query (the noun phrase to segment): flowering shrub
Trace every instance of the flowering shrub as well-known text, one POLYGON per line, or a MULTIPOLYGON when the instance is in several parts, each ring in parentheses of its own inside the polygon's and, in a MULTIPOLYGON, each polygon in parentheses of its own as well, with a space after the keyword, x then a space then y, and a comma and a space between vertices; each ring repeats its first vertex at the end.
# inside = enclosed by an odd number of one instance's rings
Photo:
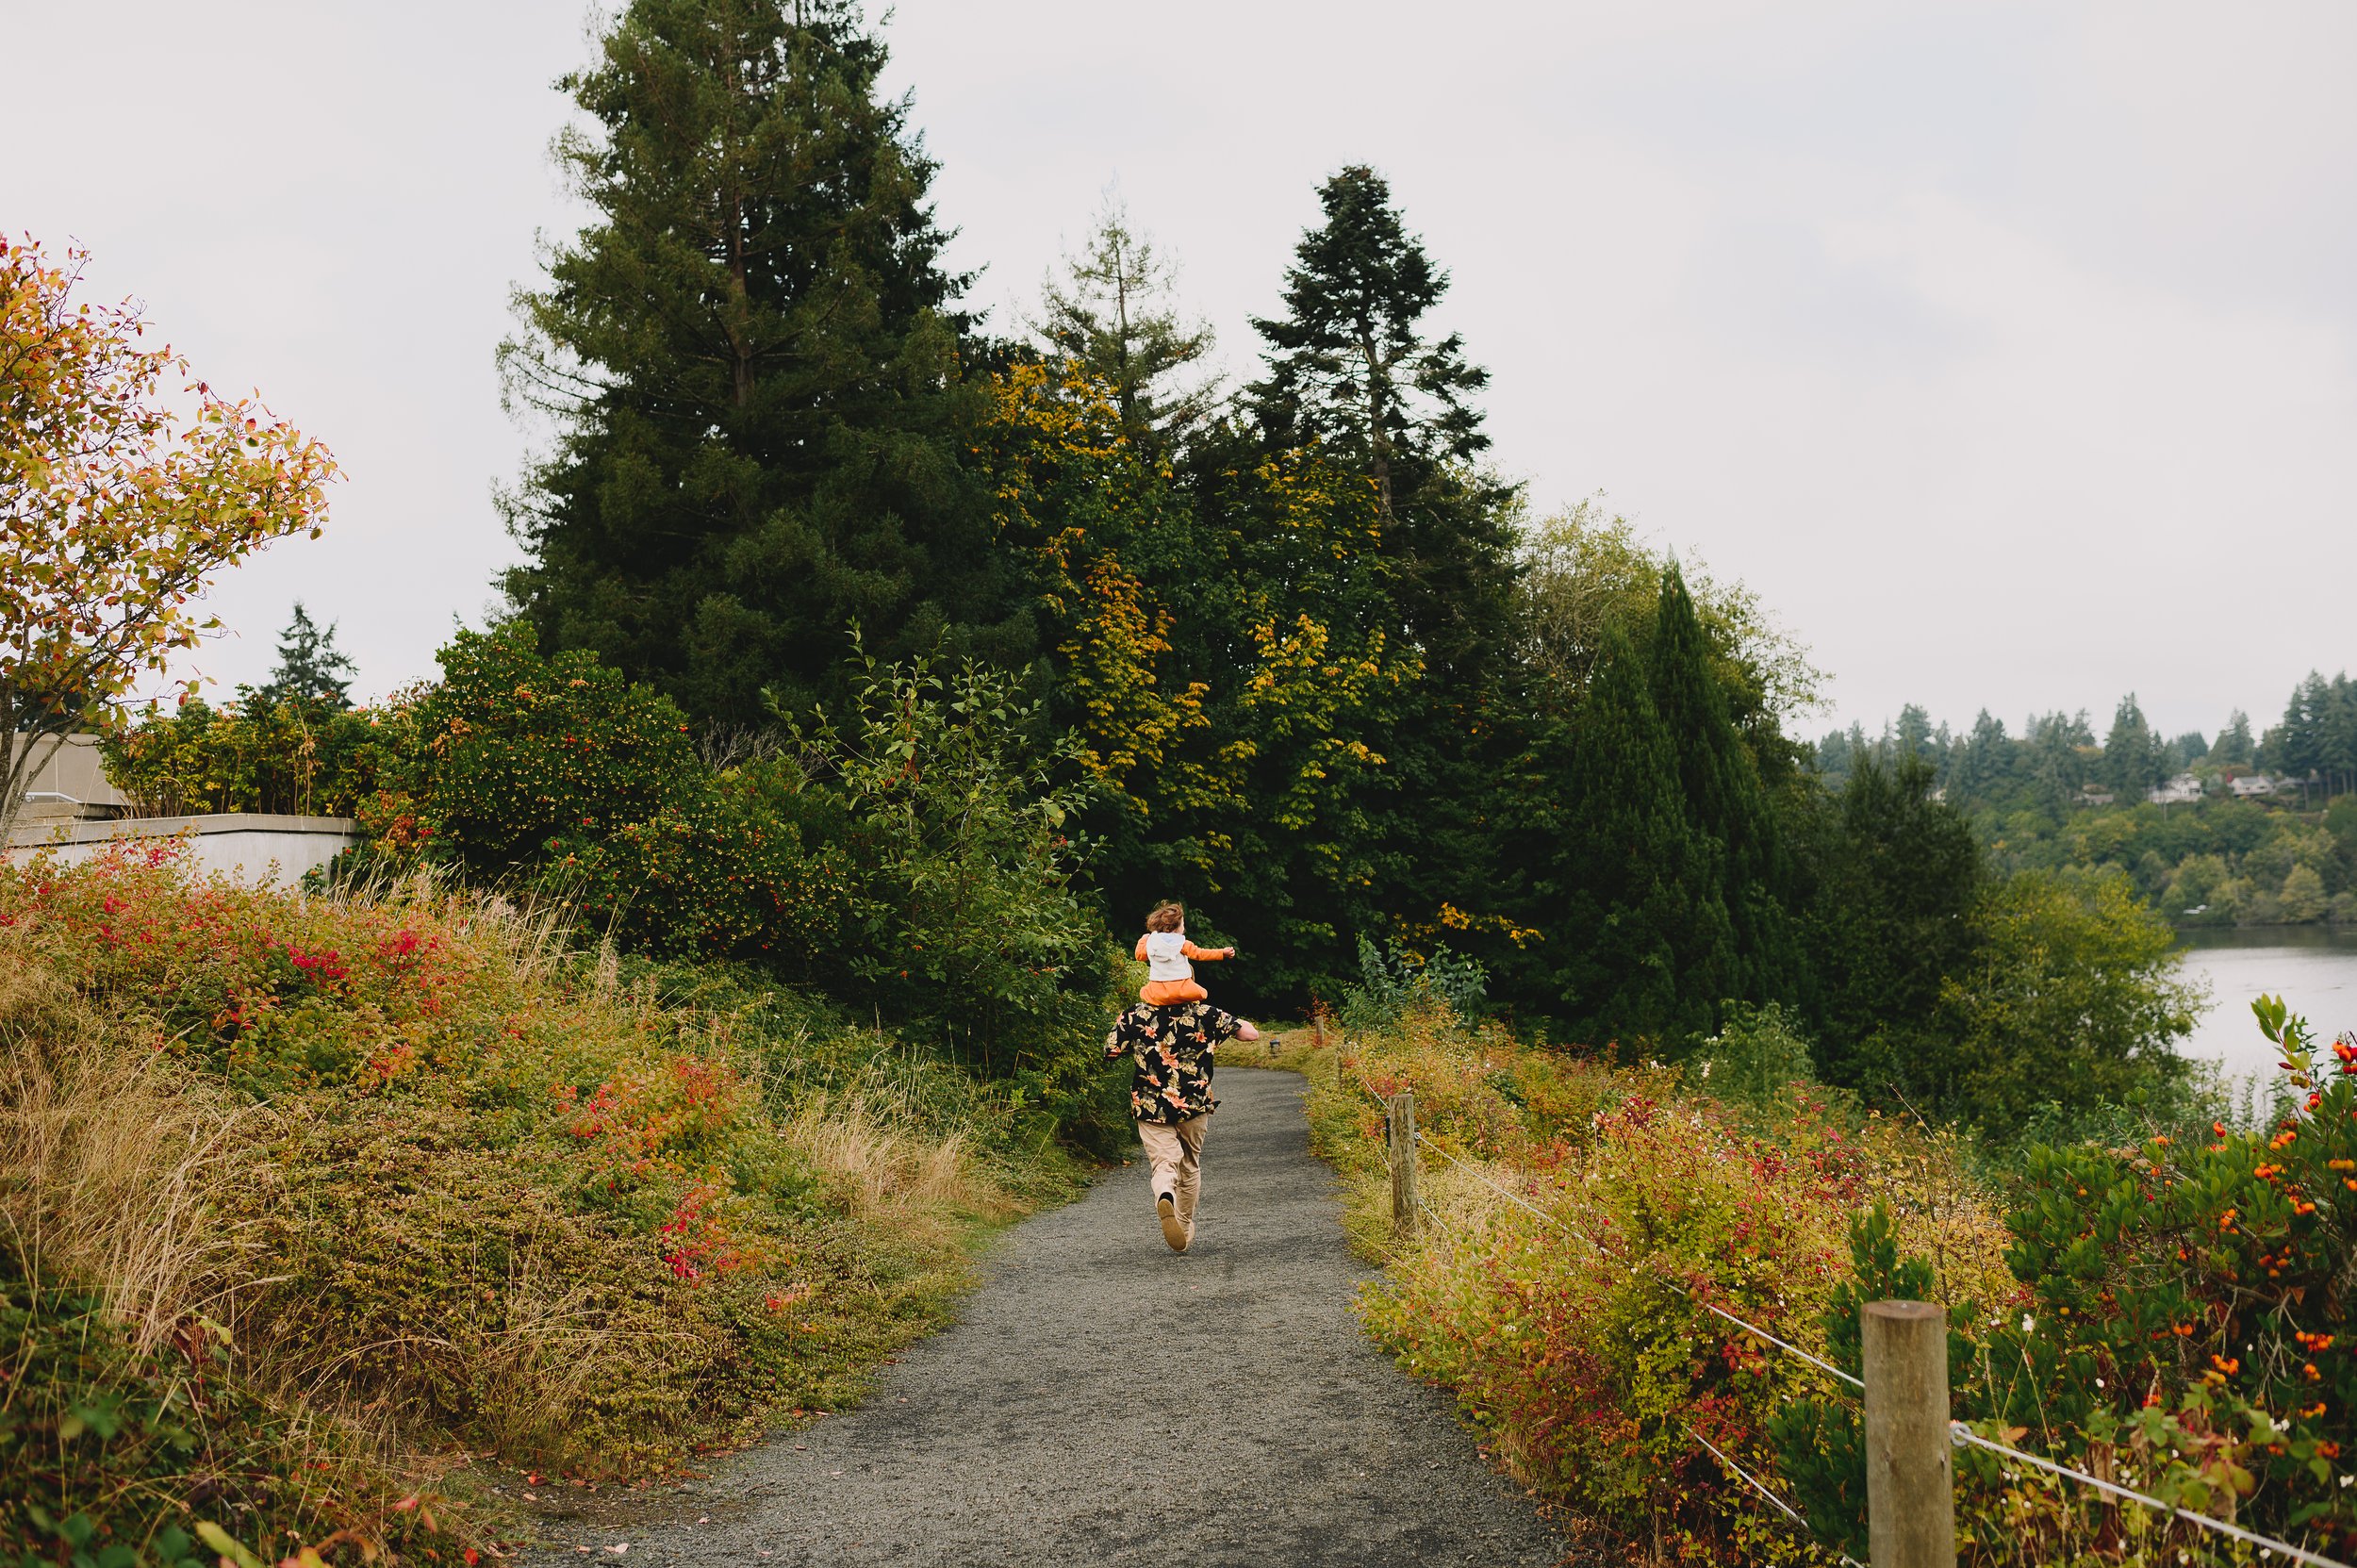
MULTIPOLYGON (((1433 1219, 1362 1302, 1369 1326, 1410 1371, 1453 1388, 1496 1458, 1524 1481, 1694 1560, 1808 1560, 1812 1552, 1709 1457, 1705 1440, 1755 1470, 1774 1466, 1770 1417, 1788 1399, 1822 1389, 1824 1377, 1708 1312, 1713 1305, 1824 1354, 1821 1322, 1845 1275, 1851 1217, 1874 1194, 1928 1173, 1959 1197, 1967 1192, 1954 1144, 1871 1116, 1854 1122, 1838 1109, 1788 1089, 1764 1133, 1665 1069, 1623 1068, 1520 1047, 1495 1027, 1469 1032, 1430 1009, 1389 1032, 1354 1037, 1325 1074, 1312 1065, 1319 1147, 1355 1175, 1362 1226, 1382 1222, 1379 1097, 1413 1088, 1420 1128, 1432 1142, 1420 1168, 1433 1219), (1546 1213, 1544 1221, 1485 1183, 1497 1180, 1546 1213)), ((1947 1279, 1979 1288, 2003 1278, 2001 1229, 1984 1202, 1912 1205, 1899 1221, 1906 1237, 1940 1257, 1947 1279)))
MULTIPOLYGON (((2324 1553, 2357 1550, 2343 1448, 2357 1439, 2347 1292, 2357 1208, 2357 1041, 2316 1051, 2303 1024, 2270 1002, 2260 1013, 2299 1098, 2278 1125, 2194 1147, 2030 1148, 2009 1202, 1970 1178, 1953 1139, 1820 1101, 1802 1083, 1728 1110, 1671 1071, 1619 1068, 1521 1048, 1495 1028, 1469 1033, 1431 1011, 1309 1064, 1319 1147, 1354 1178, 1354 1221, 1371 1241, 1381 1224, 1380 1098, 1410 1086, 1433 1148, 1420 1164, 1434 1221, 1412 1243, 1391 1246, 1390 1270, 1363 1302, 1368 1323, 1412 1371, 1453 1388, 1502 1462, 1525 1480, 1686 1560, 1818 1560, 1864 1550, 1864 1454, 1853 1397, 1828 1377, 1706 1310, 1711 1305, 1855 1372, 1861 1303, 1904 1297, 1947 1303, 1954 1413, 1986 1435, 2324 1553), (1706 1442, 1764 1479, 1808 1517, 1796 1532, 1722 1468, 1706 1442), (1544 1211, 1546 1221, 1482 1183, 1486 1177, 1544 1211)), ((2151 1509, 2118 1504, 1979 1450, 1959 1450, 1959 1539, 1968 1562, 2168 1563, 2241 1560, 2223 1540, 2151 1509)))
MULTIPOLYGON (((748 964, 927 1038, 950 1042, 967 1065, 1010 1080, 1065 1115, 1067 1133, 1087 1141, 1125 1121, 1101 1096, 1096 1040, 1111 979, 1101 921, 1073 886, 1081 860, 1080 760, 1012 678, 984 668, 867 663, 837 723, 781 718, 783 754, 715 770, 698 755, 683 715, 669 701, 580 652, 543 656, 528 625, 516 621, 485 633, 462 632, 439 655, 445 677, 368 716, 333 719, 369 740, 309 802, 354 814, 369 842, 336 869, 345 883, 428 866, 562 900, 624 949, 669 960, 748 964)), ((150 724, 116 741, 109 756, 119 783, 151 798, 257 809, 280 800, 247 778, 257 758, 304 756, 301 746, 267 727, 303 715, 219 715, 194 712, 150 724)), ((234 1002, 235 1052, 257 1058, 275 1050, 269 1014, 302 1002, 293 991, 248 985, 263 1012, 234 1002)), ((333 1046, 298 1021, 307 1070, 345 1070, 322 1052, 356 1048, 386 1076, 403 1072, 414 1045, 383 1056, 340 1025, 333 1046)), ((231 966, 240 974, 292 965, 286 953, 255 949, 231 966)))
MULTIPOLYGON (((867 1366, 936 1321, 966 1269, 963 1239, 975 1215, 1005 1217, 1062 1188, 1062 1156, 1006 1135, 1018 1124, 1009 1096, 938 1066, 921 1114, 895 1120, 882 1092, 863 1102, 868 1143, 930 1151, 923 1191, 877 1198, 899 1176, 859 1165, 798 1113, 800 1095, 906 1080, 926 1052, 852 1024, 818 1003, 750 983, 675 986, 664 970, 569 955, 539 918, 420 874, 375 893, 305 896, 191 877, 168 843, 68 868, 45 857, 0 870, 0 975, 40 974, 77 1001, 75 1030, 143 1070, 227 1088, 251 1110, 231 1119, 239 1174, 174 1210, 199 1230, 173 1242, 237 1259, 233 1279, 176 1310, 218 1319, 248 1382, 308 1403, 274 1406, 293 1468, 336 1428, 332 1411, 364 1409, 421 1449, 451 1444, 590 1477, 666 1468, 696 1445, 750 1435, 771 1411, 831 1408, 854 1396, 867 1366), (991 1147, 989 1168, 964 1151, 991 1147)), ((64 1026, 17 1012, 0 985, 0 1131, 69 1126, 16 1098, 64 1026)), ((0 1250, 25 1279, 55 1270, 26 1251, 58 1229, 43 1213, 90 1191, 51 1192, 29 1167, 0 1169, 0 1250)), ((42 1515, 58 1522, 120 1490, 124 1476, 100 1467, 50 1488, 42 1515)), ((248 1499, 266 1520, 317 1542, 318 1518, 262 1491, 248 1499)), ((137 1495, 175 1507, 170 1445, 137 1495)), ((0 1498, 0 1539, 32 1524, 0 1498)), ((20 1428, 54 1447, 57 1432, 20 1428)))
POLYGON ((409 730, 391 785, 425 805, 437 853, 453 857, 477 875, 495 876, 541 862, 555 841, 578 842, 687 809, 699 800, 703 775, 684 715, 668 700, 578 650, 544 657, 528 624, 518 619, 485 633, 462 631, 437 655, 444 680, 422 690, 406 715, 409 730))

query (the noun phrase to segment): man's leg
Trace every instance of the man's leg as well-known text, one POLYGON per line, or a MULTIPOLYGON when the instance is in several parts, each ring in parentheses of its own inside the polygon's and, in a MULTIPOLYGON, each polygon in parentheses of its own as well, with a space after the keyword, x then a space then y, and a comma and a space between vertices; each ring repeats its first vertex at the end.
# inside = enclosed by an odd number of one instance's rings
POLYGON ((1191 1234, 1201 1186, 1201 1155, 1211 1115, 1207 1114, 1190 1119, 1172 1129, 1180 1150, 1173 1188, 1178 1216, 1191 1234))
POLYGON ((1178 1201, 1179 1182, 1184 1179, 1186 1153, 1180 1127, 1141 1120, 1137 1125, 1139 1135, 1151 1167, 1151 1184, 1163 1238, 1174 1250, 1184 1251, 1188 1244, 1188 1225, 1179 1217, 1178 1201))
POLYGON ((1183 1152, 1178 1129, 1168 1125, 1141 1120, 1136 1124, 1138 1135, 1150 1169, 1150 1185, 1155 1198, 1175 1193, 1183 1152))

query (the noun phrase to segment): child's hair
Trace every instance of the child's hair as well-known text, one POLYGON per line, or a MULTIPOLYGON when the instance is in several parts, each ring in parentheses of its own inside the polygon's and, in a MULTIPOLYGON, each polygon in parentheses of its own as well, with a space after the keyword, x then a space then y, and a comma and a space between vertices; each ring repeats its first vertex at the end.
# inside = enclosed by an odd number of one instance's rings
POLYGON ((1174 900, 1161 903, 1148 914, 1146 923, 1147 931, 1157 933, 1170 933, 1178 930, 1183 923, 1185 915, 1184 905, 1174 900))

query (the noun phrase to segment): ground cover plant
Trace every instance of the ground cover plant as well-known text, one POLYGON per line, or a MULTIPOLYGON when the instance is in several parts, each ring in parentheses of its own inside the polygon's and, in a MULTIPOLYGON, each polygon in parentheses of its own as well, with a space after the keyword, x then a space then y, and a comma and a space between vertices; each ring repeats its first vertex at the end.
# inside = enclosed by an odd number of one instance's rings
POLYGON ((10 1376, 0 1396, 0 1553, 114 1567, 218 1555, 209 1528, 272 1560, 309 1546, 331 1557, 432 1550, 447 1561, 491 1542, 503 1521, 452 1468, 470 1453, 591 1480, 656 1474, 705 1445, 744 1441, 775 1416, 846 1405, 882 1357, 940 1323, 964 1279, 969 1237, 1072 1189, 1076 1171, 1036 1104, 753 973, 686 968, 569 947, 561 918, 425 877, 311 897, 198 879, 164 846, 69 869, 43 859, 0 870, 0 1356, 10 1376))
MULTIPOLYGON (((2357 1546, 2342 1448, 2357 1439, 2347 1264, 2357 1209, 2357 1044, 2315 1049, 2303 1025, 2276 1012, 2263 1021, 2285 1048, 2287 1098, 2267 1126, 2003 1151, 1866 1109, 1806 1081, 1806 1049, 1779 1010, 1744 1012, 1680 1068, 1534 1049, 1428 1002, 1344 1037, 1320 1029, 1284 1060, 1309 1074, 1314 1143, 1344 1176, 1348 1224, 1388 1268, 1361 1303, 1367 1325, 1410 1372, 1452 1389, 1493 1457, 1520 1479, 1675 1561, 1824 1561, 1863 1553, 1863 1452, 1854 1406, 1833 1378, 1707 1310, 1713 1306, 1855 1372, 1859 1303, 1887 1296, 1931 1299, 1948 1307, 1954 1415, 1985 1435, 2328 1554, 2357 1546), (1381 1100, 1403 1087, 1416 1093, 1427 1221, 1410 1240, 1392 1235, 1381 1100), (1807 1516, 1796 1530, 1709 1453, 1716 1446, 1807 1516)), ((1976 1451, 1959 1457, 1958 1520, 1967 1562, 2163 1563, 2249 1560, 2250 1552, 2149 1509, 2115 1504, 1976 1451)))

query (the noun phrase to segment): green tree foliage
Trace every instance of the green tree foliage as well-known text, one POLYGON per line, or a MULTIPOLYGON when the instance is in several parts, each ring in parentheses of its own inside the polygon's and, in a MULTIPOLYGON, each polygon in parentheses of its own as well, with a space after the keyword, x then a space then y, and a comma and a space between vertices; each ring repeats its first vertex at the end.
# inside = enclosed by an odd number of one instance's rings
POLYGON ((2142 799, 2166 777, 2166 746, 2144 717, 2134 692, 2122 698, 2103 743, 2101 778, 2120 801, 2132 801, 2142 799))
POLYGON ((1816 675, 1741 589, 1689 592, 1683 571, 1640 546, 1624 522, 1583 510, 1541 527, 1518 605, 1525 657, 1520 704, 1500 720, 1502 760, 1483 794, 1484 830, 1493 839, 1490 924, 1459 917, 1459 929, 1492 974, 1500 1000, 1581 1038, 1642 1037, 1666 1049, 1715 1028, 1723 1002, 1797 1001, 1807 968, 1789 915, 1800 889, 1776 801, 1802 799, 1805 787, 1776 719, 1786 704, 1804 700, 1816 675), (1613 681, 1605 679, 1614 648, 1633 663, 1613 681))
POLYGON ((279 635, 277 661, 269 680, 259 686, 240 689, 240 698, 247 708, 270 709, 283 702, 341 710, 350 708, 349 688, 357 666, 335 645, 336 625, 318 626, 298 599, 288 626, 279 635))
POLYGON ((510 525, 531 554, 505 586, 552 650, 591 650, 704 719, 760 721, 765 687, 780 686, 799 708, 837 672, 846 625, 855 619, 886 655, 951 642, 1011 660, 1034 650, 1020 585, 960 463, 963 437, 984 399, 961 374, 958 279, 938 262, 946 238, 926 200, 933 167, 907 124, 907 105, 876 95, 886 53, 844 0, 634 0, 602 39, 600 62, 562 83, 591 124, 558 140, 557 153, 594 220, 551 256, 546 284, 517 297, 523 331, 502 351, 510 400, 553 418, 556 446, 509 499, 510 525))
POLYGON ((970 1065, 996 1075, 1032 1074, 1040 1093, 1082 1103, 1092 1026, 1110 979, 1102 926, 1075 884, 1084 847, 1075 833, 1083 798, 1071 741, 1058 741, 1014 676, 970 663, 950 673, 925 662, 856 664, 842 718, 779 714, 784 739, 777 752, 716 769, 700 758, 683 714, 668 699, 577 650, 544 655, 521 620, 458 636, 440 655, 445 679, 380 721, 384 789, 361 804, 380 858, 428 860, 577 906, 595 932, 658 957, 744 963, 952 1048, 970 1065))
POLYGON ((387 784, 419 807, 435 851, 481 878, 497 879, 535 867, 560 843, 598 836, 684 808, 694 798, 701 769, 683 713, 667 698, 577 649, 544 657, 531 624, 517 619, 486 633, 461 632, 437 656, 444 676, 396 721, 403 732, 387 784))
POLYGON ((1736 995, 1740 967, 1721 880, 1724 849, 1693 832, 1681 785, 1677 740, 1664 725, 1651 686, 1649 662, 1615 630, 1610 630, 1587 699, 1571 726, 1571 769, 1560 781, 1564 820, 1577 827, 1553 859, 1555 874, 1536 890, 1561 912, 1545 935, 1558 1008, 1576 1038, 1594 1042, 1674 1040, 1713 1032, 1720 999, 1736 995))
POLYGON ((2208 752, 2210 759, 2221 765, 2251 766, 2255 759, 2255 747, 2248 715, 2237 707, 2232 712, 2228 725, 2221 732, 2208 752))
MULTIPOLYGON (((1644 544, 1627 519, 1608 513, 1601 497, 1592 497, 1529 525, 1519 545, 1513 610, 1517 657, 1540 701, 1556 705, 1575 704, 1594 668, 1607 625, 1642 649, 1652 638, 1668 557, 1644 544)), ((1740 584, 1717 581, 1698 561, 1688 559, 1678 568, 1708 642, 1708 653, 1730 717, 1751 745, 1763 776, 1779 781, 1792 774, 1801 754, 1780 731, 1783 718, 1813 703, 1822 678, 1800 644, 1779 627, 1755 592, 1740 584)))
POLYGON ((1882 1097, 1905 1077, 1909 1061, 1920 1052, 1940 1002, 1945 978, 1965 970, 1976 945, 1973 921, 1985 883, 1980 849, 1963 814, 1935 797, 1931 765, 1918 756, 1889 767, 1869 754, 1852 770, 1838 798, 1819 806, 1820 817, 1805 841, 1816 885, 1805 920, 1807 949, 1815 958, 1811 1017, 1818 1042, 1818 1070, 1827 1081, 1882 1097))
POLYGON ((1109 387, 1071 364, 1014 367, 999 382, 1000 407, 975 463, 994 489, 1001 538, 1026 553, 1040 587, 1039 615, 1055 659, 1054 717, 1078 734, 1081 764, 1101 786, 1088 822, 1102 845, 1096 880, 1123 918, 1176 895, 1216 921, 1249 955, 1220 977, 1224 996, 1299 1003, 1351 973, 1354 933, 1385 929, 1397 885, 1370 816, 1391 789, 1393 728, 1421 682, 1420 665, 1392 634, 1371 492, 1314 451, 1269 455, 1236 431, 1202 433, 1183 489, 1124 434, 1109 387))
POLYGON ((2016 750, 2003 721, 1981 709, 1970 731, 1950 760, 1948 789, 1957 801, 1984 800, 2008 790, 2016 775, 2016 750))
POLYGON ((1393 203, 1388 183, 1371 168, 1351 165, 1329 178, 1320 190, 1322 222, 1305 235, 1286 273, 1283 316, 1252 322, 1267 344, 1267 374, 1246 391, 1271 449, 1320 446, 1370 479, 1404 632, 1442 675, 1477 660, 1504 622, 1512 571, 1508 490, 1473 473, 1467 466, 1491 445, 1471 396, 1487 385, 1489 372, 1467 360, 1459 335, 1430 338, 1423 323, 1449 285, 1393 203))
POLYGON ((289 701, 265 706, 251 701, 221 709, 194 698, 173 710, 102 737, 101 751, 108 777, 145 815, 167 816, 237 812, 351 817, 377 791, 388 753, 375 716, 360 711, 289 701))
POLYGON ((2185 1069, 2173 1043, 2190 1032, 2200 995, 2197 985, 2178 979, 2174 934, 2118 872, 2071 877, 2023 871, 1994 887, 1976 912, 1974 954, 1943 983, 1933 1047, 1901 1064, 1906 1084, 1932 1107, 2003 1137, 2019 1131, 2039 1107, 2052 1104, 2066 1115, 2151 1098, 2177 1082, 2185 1069))
POLYGON ((1217 383, 1198 369, 1213 342, 1209 325, 1183 318, 1175 305, 1176 268, 1146 234, 1133 227, 1123 204, 1108 199, 1080 254, 1066 259, 1063 278, 1049 278, 1034 330, 1048 354, 1075 364, 1111 388, 1124 436, 1158 456, 1209 416, 1217 395, 1217 383))
POLYGON ((1733 725, 1710 642, 1678 569, 1673 564, 1662 576, 1648 670, 1655 709, 1669 737, 1689 834, 1714 869, 1716 897, 1730 922, 1730 948, 1723 988, 1709 1000, 1789 1001, 1796 998, 1802 963, 1785 909, 1792 880, 1778 826, 1762 785, 1756 760, 1733 725))
POLYGON ((2315 779, 2329 795, 2357 788, 2357 687, 2344 672, 2329 682, 2314 670, 2293 690, 2281 725, 2269 731, 2259 747, 2261 764, 2273 770, 2299 780, 2315 779))

